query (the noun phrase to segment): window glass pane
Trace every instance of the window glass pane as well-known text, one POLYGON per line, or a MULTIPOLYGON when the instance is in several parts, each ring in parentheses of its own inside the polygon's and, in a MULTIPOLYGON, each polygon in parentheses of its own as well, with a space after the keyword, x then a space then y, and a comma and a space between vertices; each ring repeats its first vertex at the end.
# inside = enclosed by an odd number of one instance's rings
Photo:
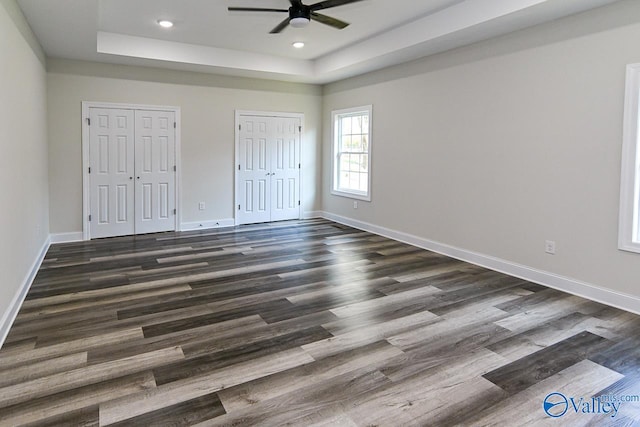
POLYGON ((339 187, 342 189, 349 189, 350 175, 351 174, 347 171, 342 171, 340 176, 340 180, 339 187))
POLYGON ((352 151, 356 152, 360 152, 362 147, 361 139, 361 135, 357 134, 359 135, 353 135, 351 138, 352 143, 351 146, 352 151))
POLYGON ((359 152, 361 147, 360 141, 359 138, 361 138, 357 135, 354 135, 350 137, 351 140, 350 151, 355 152, 359 152))
POLYGON ((341 130, 342 135, 348 135, 352 133, 352 124, 351 117, 343 117, 341 120, 341 130))
POLYGON ((358 156, 356 155, 350 155, 349 170, 351 172, 358 172, 358 167, 357 169, 358 161, 358 156))
POLYGON ((349 169, 349 160, 350 162, 349 155, 347 154, 343 154, 341 155, 340 166, 340 170, 343 171, 348 171, 349 169))
POLYGON ((359 167, 360 172, 362 172, 366 173, 368 168, 368 155, 364 154, 362 155, 360 155, 360 169, 359 167))
POLYGON ((368 182, 368 174, 364 173, 362 174, 360 174, 360 181, 359 190, 363 192, 367 192, 368 182))
POLYGON ((362 133, 367 134, 369 133, 369 117, 368 115, 364 115, 363 117, 362 115, 362 133))
POLYGON ((349 135, 343 135, 342 138, 342 151, 352 151, 351 146, 352 145, 351 140, 351 136, 349 135))
POLYGON ((362 115, 358 115, 353 117, 352 132, 354 134, 361 134, 362 132, 362 123, 363 117, 362 115))
POLYGON ((352 154, 351 156, 350 167, 350 171, 355 172, 360 172, 359 165, 359 155, 355 154, 352 154))
POLYGON ((351 172, 349 178, 349 189, 355 190, 359 190, 359 181, 360 175, 359 173, 351 172))
POLYGON ((363 135, 362 138, 362 151, 364 152, 368 152, 369 148, 368 137, 367 135, 363 135))

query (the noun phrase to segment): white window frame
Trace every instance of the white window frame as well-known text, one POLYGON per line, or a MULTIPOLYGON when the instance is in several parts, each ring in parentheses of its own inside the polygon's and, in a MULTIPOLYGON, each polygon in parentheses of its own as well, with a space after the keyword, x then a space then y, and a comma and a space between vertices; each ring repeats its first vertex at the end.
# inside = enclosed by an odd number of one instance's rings
POLYGON ((332 111, 331 117, 332 123, 332 171, 333 169, 332 179, 331 194, 354 199, 366 201, 371 201, 371 191, 372 175, 371 171, 372 159, 372 126, 373 122, 372 111, 372 105, 367 105, 363 106, 332 111), (337 125, 338 118, 351 114, 357 113, 367 113, 369 117, 368 139, 368 158, 367 175, 368 181, 367 188, 367 192, 351 191, 338 188, 339 182, 339 145, 339 129, 337 125))
POLYGON ((623 139, 621 171, 619 234, 619 249, 634 252, 640 253, 640 226, 639 222, 640 198, 640 149, 639 132, 640 120, 639 116, 640 90, 640 64, 629 64, 626 70, 626 82, 624 112, 623 139))

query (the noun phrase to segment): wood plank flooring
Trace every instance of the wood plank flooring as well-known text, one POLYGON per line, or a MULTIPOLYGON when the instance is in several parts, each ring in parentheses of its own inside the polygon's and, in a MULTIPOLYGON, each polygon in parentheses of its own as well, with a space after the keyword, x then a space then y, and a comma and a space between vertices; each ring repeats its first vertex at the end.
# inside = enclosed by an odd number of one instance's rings
POLYGON ((165 233, 52 245, 0 354, 0 426, 35 425, 134 426, 197 425, 203 426, 280 425, 396 426, 401 425, 640 425, 640 402, 622 402, 617 415, 569 411, 559 419, 549 417, 543 410, 543 398, 553 391, 587 400, 596 395, 640 395, 640 317, 635 315, 326 220, 306 220, 186 233, 165 233))

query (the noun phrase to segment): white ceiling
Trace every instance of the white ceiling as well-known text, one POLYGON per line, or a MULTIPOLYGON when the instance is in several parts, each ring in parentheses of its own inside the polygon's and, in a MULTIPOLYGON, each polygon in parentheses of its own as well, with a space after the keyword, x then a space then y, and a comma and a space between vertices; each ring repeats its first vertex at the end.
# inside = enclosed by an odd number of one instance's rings
MULTIPOLYGON (((227 12, 229 6, 248 7, 289 8, 289 0, 17 0, 28 21, 49 57, 149 66, 312 83, 326 83, 432 54, 607 4, 618 0, 363 0, 356 3, 323 10, 322 13, 352 23, 349 27, 339 30, 314 22, 302 29, 289 27, 279 34, 269 34, 270 30, 287 16, 283 13, 227 12), (158 19, 168 19, 176 23, 172 29, 166 30, 157 25, 158 19), (291 46, 294 41, 306 42, 304 49, 295 49, 291 46)), ((320 0, 306 0, 307 5, 320 0)))

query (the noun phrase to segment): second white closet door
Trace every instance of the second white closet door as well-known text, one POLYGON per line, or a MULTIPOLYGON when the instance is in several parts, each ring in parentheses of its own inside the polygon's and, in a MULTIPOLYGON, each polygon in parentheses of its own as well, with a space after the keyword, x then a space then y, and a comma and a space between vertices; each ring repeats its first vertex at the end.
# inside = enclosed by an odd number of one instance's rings
POLYGON ((243 224, 295 219, 299 218, 300 182, 300 119, 287 117, 254 116, 242 115, 239 119, 240 130, 237 149, 239 162, 237 175, 238 223, 243 224))
POLYGON ((135 230, 137 234, 175 230, 175 173, 174 169, 175 161, 175 136, 174 125, 175 119, 174 112, 137 110, 135 114, 135 154, 136 174, 135 209, 136 213, 135 230))
POLYGON ((300 196, 299 192, 300 178, 300 134, 299 130, 300 120, 295 118, 274 118, 272 124, 274 130, 269 147, 269 153, 271 161, 271 221, 295 219, 299 218, 299 202, 300 196))

